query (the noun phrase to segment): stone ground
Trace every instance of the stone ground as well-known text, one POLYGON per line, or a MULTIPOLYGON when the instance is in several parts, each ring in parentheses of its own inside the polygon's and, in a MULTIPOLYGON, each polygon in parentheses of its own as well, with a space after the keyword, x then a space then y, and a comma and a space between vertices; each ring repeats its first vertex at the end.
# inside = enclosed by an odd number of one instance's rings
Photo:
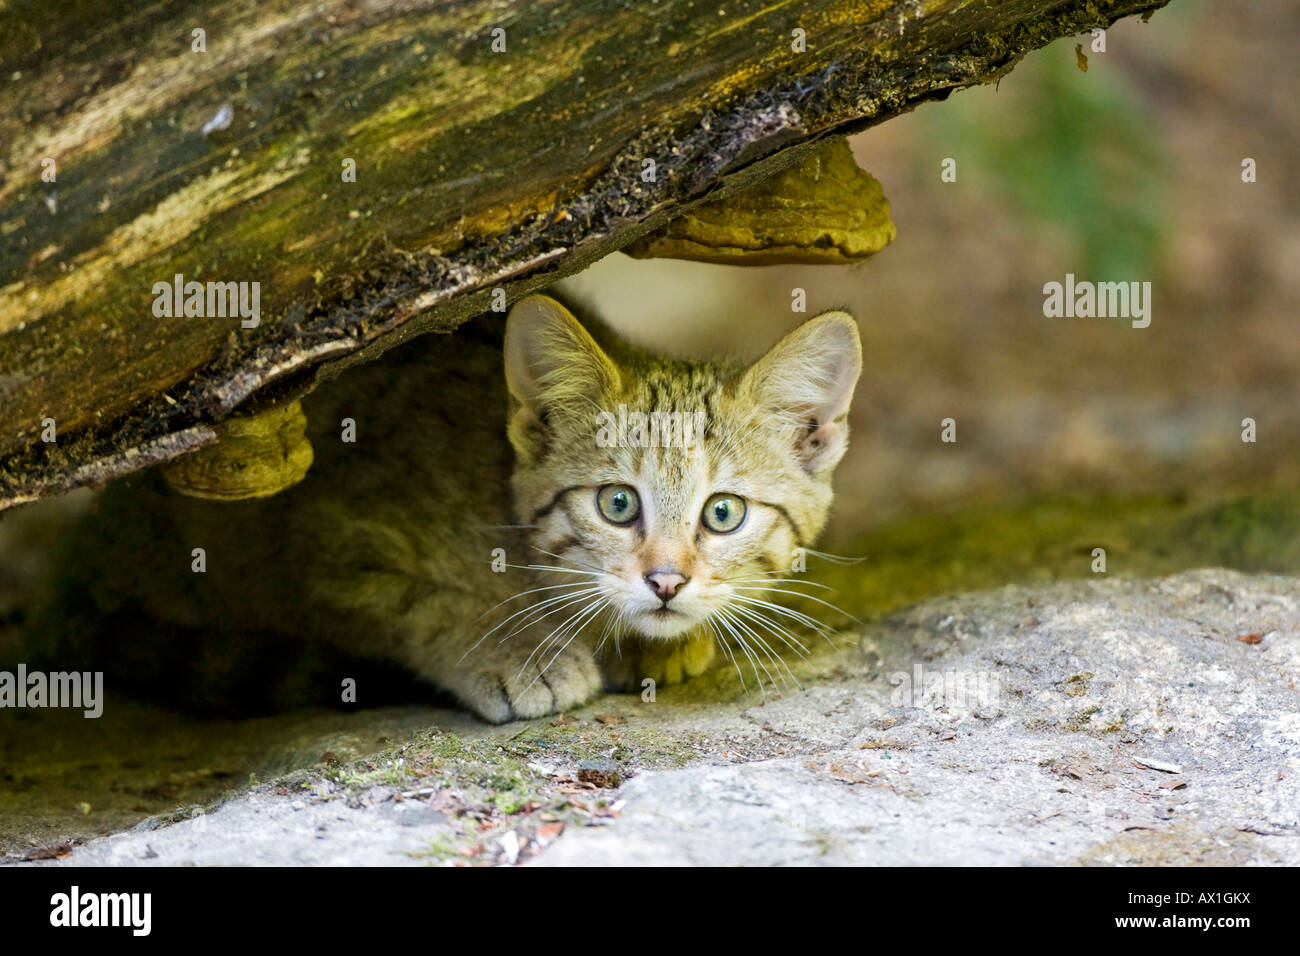
POLYGON ((887 617, 793 667, 802 687, 775 692, 739 691, 735 672, 720 671, 682 686, 660 688, 653 703, 634 696, 609 696, 562 718, 488 728, 449 710, 405 712, 392 719, 427 726, 378 755, 348 761, 326 752, 318 763, 200 807, 146 820, 132 829, 87 842, 8 857, 41 865, 486 864, 1187 864, 1300 864, 1300 578, 1210 569, 1148 579, 1093 578, 935 598, 887 617))

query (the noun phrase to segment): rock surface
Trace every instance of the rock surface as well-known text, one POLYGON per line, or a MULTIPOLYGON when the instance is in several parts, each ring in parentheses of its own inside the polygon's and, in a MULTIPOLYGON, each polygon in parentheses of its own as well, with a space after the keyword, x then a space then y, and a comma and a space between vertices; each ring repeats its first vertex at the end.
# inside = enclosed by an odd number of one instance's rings
POLYGON ((467 730, 398 748, 405 756, 371 765, 392 783, 310 771, 257 787, 189 820, 161 825, 155 818, 128 832, 92 841, 45 865, 423 864, 438 862, 569 864, 1300 864, 1300 579, 1215 569, 1147 580, 1101 579, 1007 588, 930 600, 875 623, 793 668, 803 687, 780 694, 732 693, 734 671, 659 690, 655 701, 609 696, 562 720, 467 730), (613 758, 632 776, 617 790, 597 790, 577 773, 584 760, 613 758), (434 754, 429 748, 454 738, 455 748, 434 754), (512 767, 503 783, 497 759, 512 767))

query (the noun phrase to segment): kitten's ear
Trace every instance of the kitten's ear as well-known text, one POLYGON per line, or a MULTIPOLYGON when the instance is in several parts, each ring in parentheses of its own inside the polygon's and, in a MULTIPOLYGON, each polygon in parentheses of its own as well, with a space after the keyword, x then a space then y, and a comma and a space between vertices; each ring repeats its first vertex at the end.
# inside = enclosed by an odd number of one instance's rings
POLYGON ((862 363, 860 338, 855 320, 846 312, 834 311, 816 316, 783 338, 746 373, 741 386, 755 404, 791 429, 794 452, 805 469, 812 474, 828 473, 839 461, 847 447, 847 414, 862 363))
POLYGON ((618 369, 586 330, 562 304, 544 295, 531 295, 519 301, 509 312, 504 341, 505 370, 508 388, 516 406, 510 429, 512 439, 522 453, 527 432, 542 428, 550 415, 569 409, 590 413, 592 400, 617 388, 619 381, 618 369))

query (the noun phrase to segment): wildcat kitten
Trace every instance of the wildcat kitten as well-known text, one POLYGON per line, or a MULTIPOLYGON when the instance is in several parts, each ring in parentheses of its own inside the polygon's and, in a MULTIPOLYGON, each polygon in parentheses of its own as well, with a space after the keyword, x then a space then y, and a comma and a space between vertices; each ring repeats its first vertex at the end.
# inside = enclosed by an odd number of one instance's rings
MULTIPOLYGON (((446 337, 428 335, 348 373, 304 399, 317 459, 303 483, 268 500, 214 503, 162 492, 151 478, 109 490, 88 544, 77 547, 99 618, 131 608, 174 628, 169 653, 226 660, 235 635, 275 633, 323 640, 352 654, 390 661, 451 692, 489 722, 541 716, 580 704, 603 689, 637 689, 643 679, 674 680, 702 671, 725 635, 765 636, 755 603, 824 526, 832 495, 830 475, 846 449, 848 407, 862 365, 856 324, 845 312, 825 313, 790 333, 750 368, 669 360, 641 353, 594 326, 604 346, 557 301, 537 294, 517 302, 506 320, 503 381, 499 322, 487 315, 446 337), (343 418, 356 421, 356 443, 339 440, 343 418), (206 571, 191 572, 192 549, 204 548, 206 571), (211 653, 205 633, 223 634, 211 653)), ((169 670, 164 658, 136 653, 137 666, 169 670)))

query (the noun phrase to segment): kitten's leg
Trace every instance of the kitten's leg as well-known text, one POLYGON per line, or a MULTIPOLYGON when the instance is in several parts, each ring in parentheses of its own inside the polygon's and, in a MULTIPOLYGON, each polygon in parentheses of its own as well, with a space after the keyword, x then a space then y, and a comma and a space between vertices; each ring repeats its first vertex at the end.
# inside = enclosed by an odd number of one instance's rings
POLYGON ((599 661, 606 691, 641 692, 645 678, 651 679, 658 685, 678 683, 703 673, 711 667, 716 657, 716 640, 710 636, 700 636, 689 639, 672 641, 646 640, 624 642, 616 652, 611 642, 606 642, 599 661))
POLYGON ((578 638, 563 647, 537 647, 547 632, 526 629, 500 644, 492 637, 479 644, 440 641, 440 647, 424 649, 416 654, 413 663, 421 676, 450 691, 485 720, 495 723, 546 716, 584 703, 602 690, 601 674, 588 647, 578 638))

